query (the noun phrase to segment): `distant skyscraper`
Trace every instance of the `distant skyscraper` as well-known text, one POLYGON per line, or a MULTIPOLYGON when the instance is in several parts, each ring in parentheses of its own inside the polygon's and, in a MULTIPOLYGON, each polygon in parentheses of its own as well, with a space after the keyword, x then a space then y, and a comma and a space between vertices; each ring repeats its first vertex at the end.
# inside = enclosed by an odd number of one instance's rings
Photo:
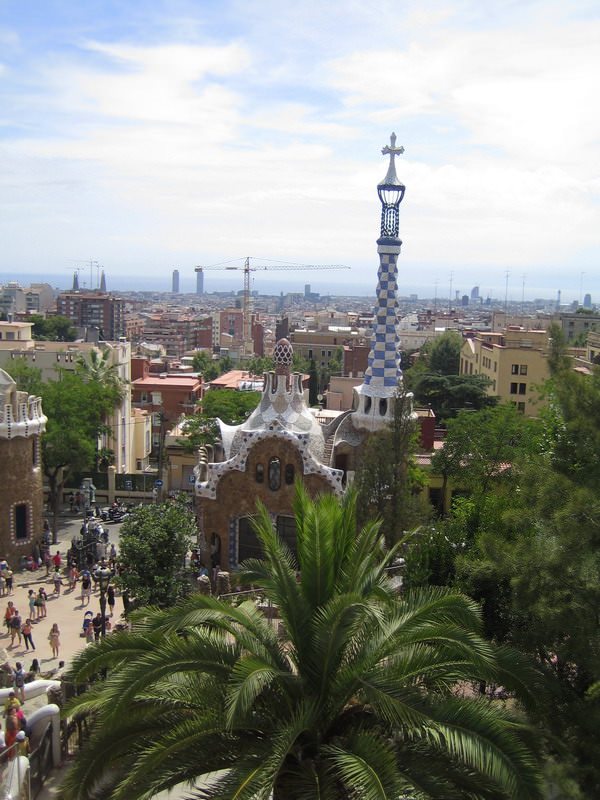
POLYGON ((75 270, 73 278, 72 291, 74 292, 79 291, 78 276, 78 272, 76 271, 75 270))
POLYGON ((103 269, 102 271, 100 285, 100 293, 106 294, 106 282, 105 273, 103 269))
POLYGON ((180 289, 179 288, 179 270, 175 269, 172 274, 172 294, 179 294, 180 289))
POLYGON ((196 295, 204 295, 204 278, 202 269, 196 268, 196 295))
POLYGON ((471 301, 473 301, 477 302, 479 299, 479 286, 474 286, 471 291, 470 297, 471 301))
POLYGON ((591 309, 592 305, 591 294, 587 293, 586 293, 583 300, 583 307, 586 309, 591 309))

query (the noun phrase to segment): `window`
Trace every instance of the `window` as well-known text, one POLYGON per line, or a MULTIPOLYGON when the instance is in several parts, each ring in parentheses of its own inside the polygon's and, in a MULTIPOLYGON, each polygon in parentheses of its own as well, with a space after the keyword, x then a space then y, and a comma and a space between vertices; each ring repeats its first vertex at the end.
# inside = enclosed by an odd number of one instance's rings
POLYGON ((526 412, 525 411, 525 403, 523 402, 519 402, 517 405, 518 411, 522 413, 526 412))
POLYGON ((510 393, 513 394, 517 394, 518 390, 518 384, 515 382, 511 382, 510 387, 510 393))
POLYGON ((291 485, 294 483, 295 473, 295 469, 293 464, 287 464, 285 468, 285 481, 287 485, 291 485))
POLYGON ((264 466, 261 462, 256 465, 255 474, 255 479, 257 483, 263 483, 264 481, 264 466))
POLYGON ((15 539, 26 539, 28 536, 28 509, 27 504, 23 503, 15 505, 14 510, 15 532, 15 539))
POLYGON ((152 403, 155 405, 160 405, 162 401, 162 393, 160 392, 152 392, 152 403))
POLYGON ((527 365, 520 365, 520 375, 527 375, 527 369, 528 369, 527 365))
POLYGON ((379 401, 379 412, 381 416, 385 416, 387 412, 387 399, 382 397, 379 401))
POLYGON ((519 394, 521 395, 525 395, 526 393, 526 384, 524 383, 520 383, 519 386, 519 394))
POLYGON ((497 372, 497 361, 494 361, 494 372, 497 372))
POLYGON ((519 365, 517 364, 512 364, 511 369, 511 374, 516 375, 519 373, 519 365))
POLYGON ((269 488, 274 491, 279 490, 281 483, 281 463, 279 458, 275 457, 269 461, 268 476, 269 488))

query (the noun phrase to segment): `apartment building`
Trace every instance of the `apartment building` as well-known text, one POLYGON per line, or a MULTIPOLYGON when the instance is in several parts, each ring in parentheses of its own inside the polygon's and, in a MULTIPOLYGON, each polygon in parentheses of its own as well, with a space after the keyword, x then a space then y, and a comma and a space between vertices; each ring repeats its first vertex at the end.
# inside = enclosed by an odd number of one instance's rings
POLYGON ((124 312, 124 301, 120 298, 98 292, 73 292, 60 294, 57 299, 57 313, 70 319, 75 327, 81 329, 96 328, 100 330, 102 339, 109 341, 117 341, 125 335, 124 312))
POLYGON ((520 411, 529 416, 537 416, 540 400, 539 386, 549 375, 547 363, 548 351, 548 333, 544 330, 527 330, 515 327, 509 327, 503 332, 484 332, 465 338, 461 351, 460 364, 460 374, 480 374, 490 378, 490 384, 487 390, 489 395, 498 397, 500 402, 514 402, 520 411))

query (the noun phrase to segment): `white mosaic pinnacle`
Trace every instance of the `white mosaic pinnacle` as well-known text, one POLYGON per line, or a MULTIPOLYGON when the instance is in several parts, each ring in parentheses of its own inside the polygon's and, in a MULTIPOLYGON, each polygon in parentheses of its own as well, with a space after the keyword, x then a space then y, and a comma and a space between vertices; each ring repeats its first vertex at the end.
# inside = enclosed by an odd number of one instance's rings
POLYGON ((380 265, 378 273, 377 298, 373 328, 374 343, 368 357, 368 365, 364 379, 364 385, 374 387, 388 387, 395 390, 402 378, 400 347, 399 337, 397 329, 397 312, 398 308, 397 291, 397 253, 380 252, 380 265))

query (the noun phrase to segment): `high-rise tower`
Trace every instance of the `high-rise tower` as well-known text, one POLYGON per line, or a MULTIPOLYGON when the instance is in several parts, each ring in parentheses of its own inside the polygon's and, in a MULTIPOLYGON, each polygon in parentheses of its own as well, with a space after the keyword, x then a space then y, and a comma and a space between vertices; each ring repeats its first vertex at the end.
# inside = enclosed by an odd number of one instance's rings
POLYGON ((179 294, 179 270, 175 269, 172 273, 172 294, 179 294))
POLYGON ((378 194, 382 205, 380 237, 377 241, 380 264, 378 272, 377 297, 372 333, 373 340, 363 384, 355 388, 354 412, 352 418, 354 428, 375 431, 393 420, 393 402, 398 391, 402 386, 402 378, 400 344, 397 326, 398 303, 397 296, 397 260, 402 243, 399 237, 399 207, 405 192, 405 187, 397 177, 394 158, 404 152, 403 146, 396 147, 396 135, 392 132, 389 144, 382 149, 382 153, 389 156, 389 164, 386 176, 378 185, 378 194))
POLYGON ((203 271, 201 267, 197 267, 195 270, 196 274, 196 294, 200 295, 204 294, 204 278, 203 271))

